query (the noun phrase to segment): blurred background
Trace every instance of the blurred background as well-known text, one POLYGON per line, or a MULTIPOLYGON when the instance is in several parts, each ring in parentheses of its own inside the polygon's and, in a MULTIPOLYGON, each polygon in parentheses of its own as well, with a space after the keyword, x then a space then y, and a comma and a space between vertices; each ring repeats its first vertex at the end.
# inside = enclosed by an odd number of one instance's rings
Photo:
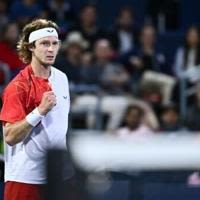
MULTIPOLYGON (((170 137, 175 135, 177 140, 182 133, 196 135, 200 133, 200 16, 199 12, 200 1, 196 0, 109 0, 95 0, 91 1, 77 0, 0 0, 0 96, 5 87, 18 72, 26 66, 20 61, 16 52, 16 43, 24 25, 34 18, 46 18, 54 21, 60 26, 60 38, 62 42, 61 49, 54 66, 64 72, 68 77, 70 85, 71 101, 70 130, 96 130, 105 134, 110 134, 119 137, 128 137, 132 138, 136 135, 144 137, 154 134, 164 134, 170 137)), ((126 174, 109 174, 111 186, 96 194, 92 193, 89 198, 96 199, 134 199, 153 199, 194 199, 200 198, 200 181, 199 170, 192 171, 159 172, 144 174, 140 173, 126 174)), ((0 176, 3 189, 3 158, 0 176)), ((2 129, 1 131, 1 152, 3 156, 2 129)), ((99 176, 90 176, 89 180, 95 181, 99 176)), ((108 178, 104 173, 101 177, 105 182, 108 178)))

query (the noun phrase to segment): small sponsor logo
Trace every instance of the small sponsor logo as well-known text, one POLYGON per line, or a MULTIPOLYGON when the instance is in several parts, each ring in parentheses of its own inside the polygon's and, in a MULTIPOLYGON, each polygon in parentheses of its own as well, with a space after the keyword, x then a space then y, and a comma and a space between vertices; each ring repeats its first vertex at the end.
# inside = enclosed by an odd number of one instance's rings
POLYGON ((51 33, 55 30, 47 30, 47 32, 51 33))

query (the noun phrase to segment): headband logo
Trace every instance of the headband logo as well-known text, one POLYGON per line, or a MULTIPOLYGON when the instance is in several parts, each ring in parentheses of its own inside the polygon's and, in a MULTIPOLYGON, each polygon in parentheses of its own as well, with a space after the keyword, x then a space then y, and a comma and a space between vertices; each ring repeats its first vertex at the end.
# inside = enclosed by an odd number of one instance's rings
POLYGON ((30 43, 44 37, 50 36, 54 36, 58 38, 58 34, 56 30, 57 29, 55 29, 51 27, 49 27, 45 28, 39 29, 30 33, 29 39, 29 43, 30 43))

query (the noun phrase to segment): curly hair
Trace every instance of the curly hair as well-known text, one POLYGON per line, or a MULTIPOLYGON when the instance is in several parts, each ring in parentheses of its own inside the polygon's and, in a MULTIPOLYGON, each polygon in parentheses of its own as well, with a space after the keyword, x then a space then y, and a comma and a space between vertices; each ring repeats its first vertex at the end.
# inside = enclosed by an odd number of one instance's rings
POLYGON ((30 43, 28 42, 30 33, 37 30, 44 28, 49 27, 55 28, 57 31, 58 33, 59 29, 56 23, 52 21, 44 19, 36 19, 34 20, 28 24, 23 28, 22 33, 17 44, 17 51, 20 58, 24 63, 30 63, 32 59, 32 53, 29 48, 35 45, 35 42, 30 43))

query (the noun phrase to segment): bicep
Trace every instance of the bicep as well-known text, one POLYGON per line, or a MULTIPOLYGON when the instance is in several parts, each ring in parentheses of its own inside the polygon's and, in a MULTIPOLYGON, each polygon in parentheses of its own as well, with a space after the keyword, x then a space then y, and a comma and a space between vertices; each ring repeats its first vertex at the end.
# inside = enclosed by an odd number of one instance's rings
POLYGON ((26 107, 25 109, 26 103, 26 96, 25 92, 21 89, 15 88, 10 88, 4 93, 3 98, 3 103, 1 113, 1 119, 4 123, 4 125, 7 124, 7 126, 12 123, 19 121, 25 118, 26 114, 26 107))
POLYGON ((22 141, 30 132, 33 127, 25 120, 27 119, 23 119, 23 120, 13 123, 5 123, 4 127, 3 125, 3 130, 4 136, 6 143, 7 143, 12 146, 22 141))

